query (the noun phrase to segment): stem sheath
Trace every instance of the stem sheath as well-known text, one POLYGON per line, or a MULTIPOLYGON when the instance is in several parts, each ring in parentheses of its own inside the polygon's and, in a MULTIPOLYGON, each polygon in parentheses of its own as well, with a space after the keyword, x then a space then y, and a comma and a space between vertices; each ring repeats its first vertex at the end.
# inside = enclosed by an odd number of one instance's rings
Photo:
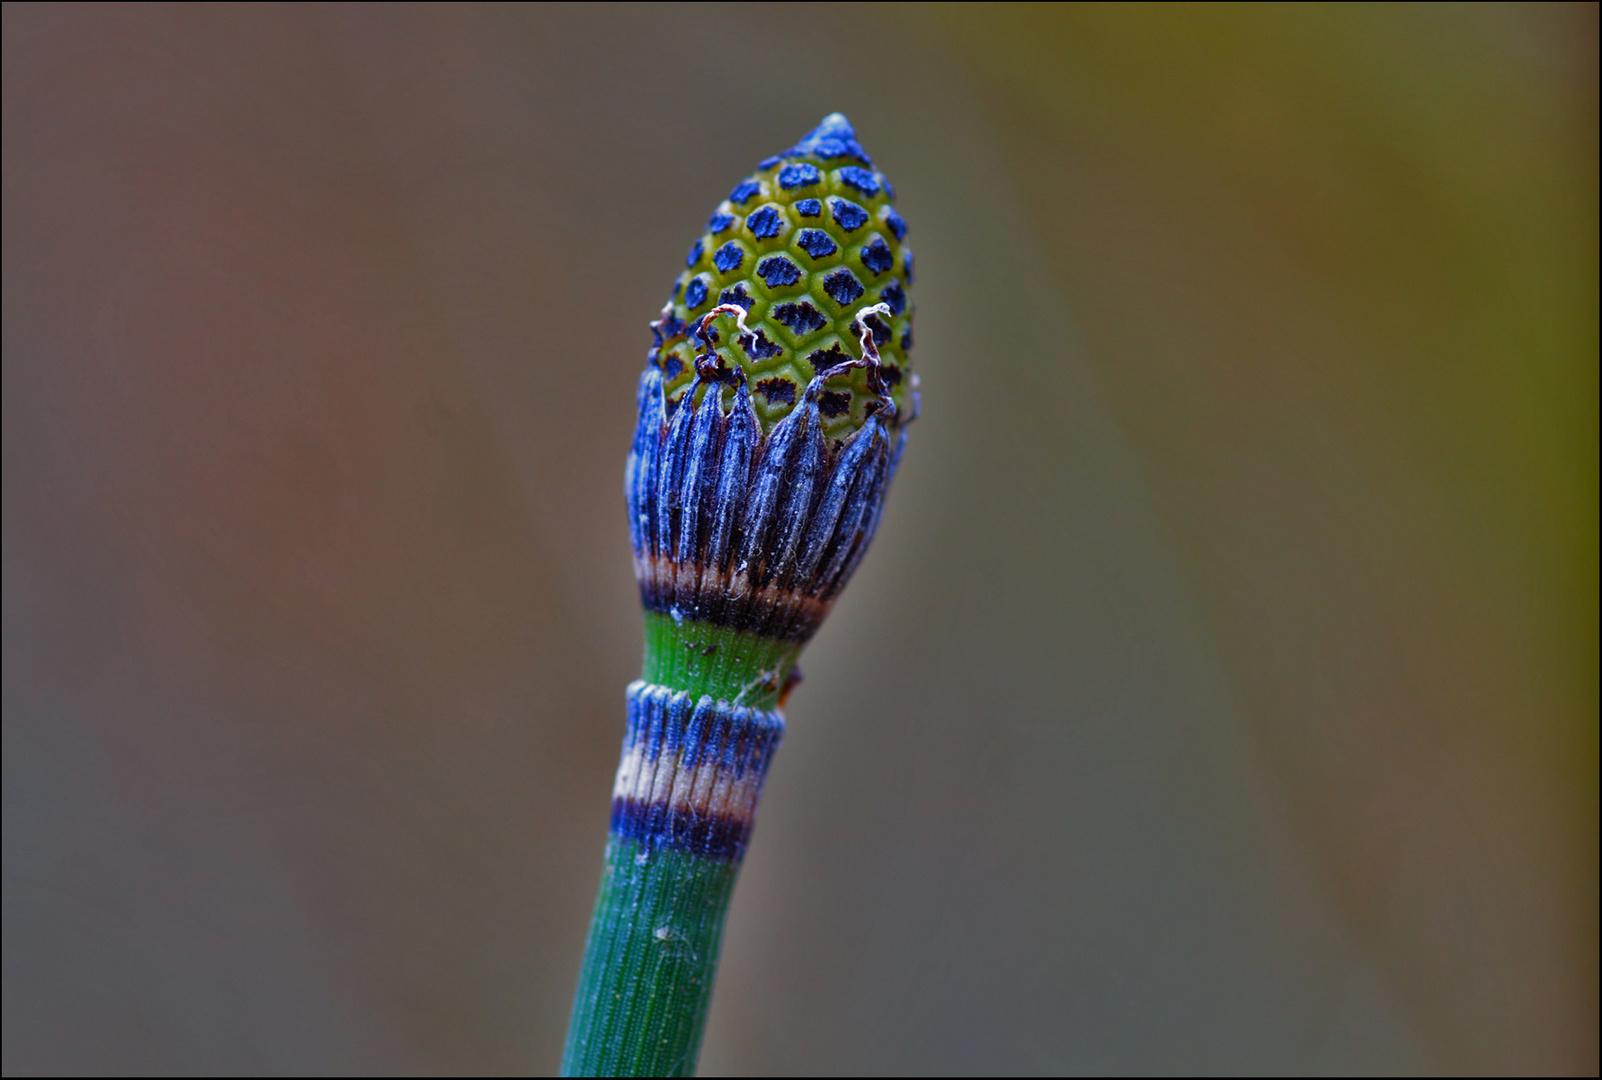
POLYGON ((794 666, 799 645, 648 611, 643 679, 629 687, 629 717, 613 800, 612 823, 600 890, 580 977, 562 1070, 565 1076, 684 1076, 693 1074, 708 1011, 725 918, 766 769, 783 727, 776 701, 794 666))

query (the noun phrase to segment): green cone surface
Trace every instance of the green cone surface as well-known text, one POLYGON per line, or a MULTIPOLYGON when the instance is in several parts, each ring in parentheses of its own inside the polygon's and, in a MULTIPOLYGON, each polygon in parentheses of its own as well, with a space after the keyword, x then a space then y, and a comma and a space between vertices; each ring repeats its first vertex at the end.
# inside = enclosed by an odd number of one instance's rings
MULTIPOLYGON (((747 308, 746 324, 755 337, 739 340, 735 318, 720 314, 712 324, 723 363, 744 369, 764 431, 790 412, 815 374, 862 353, 854 323, 860 311, 882 302, 891 309, 890 317, 868 317, 881 353, 883 372, 902 423, 915 412, 909 366, 912 308, 905 292, 913 277, 912 253, 903 242, 907 226, 893 207, 894 189, 872 166, 845 118, 835 113, 793 150, 766 160, 718 206, 701 237, 693 243, 664 317, 653 325, 659 341, 650 358, 661 367, 670 400, 681 394, 692 378, 694 357, 707 347, 695 338, 695 321, 721 303, 747 308)), ((868 390, 866 373, 859 368, 831 378, 820 401, 826 437, 839 440, 860 426, 874 395, 868 390)))

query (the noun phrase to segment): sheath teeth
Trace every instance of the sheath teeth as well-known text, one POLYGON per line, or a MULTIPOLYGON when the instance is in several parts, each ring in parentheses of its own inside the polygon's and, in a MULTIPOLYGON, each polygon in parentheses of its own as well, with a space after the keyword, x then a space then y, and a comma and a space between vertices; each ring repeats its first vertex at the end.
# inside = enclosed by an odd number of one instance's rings
POLYGON ((739 862, 748 841, 767 768, 784 729, 782 716, 776 711, 742 707, 638 681, 628 688, 628 725, 613 791, 612 833, 651 848, 667 847, 709 857, 739 862))
POLYGON ((659 372, 649 368, 642 377, 639 425, 625 471, 637 579, 645 608, 794 642, 806 642, 824 618, 871 541, 905 433, 870 413, 862 427, 833 449, 822 440, 816 405, 807 401, 765 436, 759 433, 743 386, 737 389, 727 415, 716 393, 686 393, 670 419, 659 372))

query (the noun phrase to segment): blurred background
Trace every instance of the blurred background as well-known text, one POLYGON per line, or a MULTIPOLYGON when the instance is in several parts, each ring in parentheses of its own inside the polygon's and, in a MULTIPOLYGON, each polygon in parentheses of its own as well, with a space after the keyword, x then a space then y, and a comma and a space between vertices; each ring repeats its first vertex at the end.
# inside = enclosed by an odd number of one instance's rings
POLYGON ((555 1069, 600 863, 624 707, 641 642, 620 489, 647 329, 705 216, 748 169, 840 109, 897 187, 919 259, 917 350, 924 406, 874 551, 811 649, 735 903, 703 1058, 703 1073, 1594 1072, 1598 1069, 1598 31, 1596 6, 919 7, 4 6, 4 1071, 538 1073, 555 1069))

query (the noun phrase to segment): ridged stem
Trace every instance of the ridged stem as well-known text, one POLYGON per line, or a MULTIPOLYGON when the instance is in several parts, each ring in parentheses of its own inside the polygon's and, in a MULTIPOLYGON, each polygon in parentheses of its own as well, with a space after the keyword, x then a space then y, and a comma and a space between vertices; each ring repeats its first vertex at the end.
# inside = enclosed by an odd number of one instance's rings
POLYGON ((801 645, 689 619, 675 619, 670 615, 649 611, 645 613, 645 651, 641 678, 646 682, 689 693, 698 698, 704 694, 732 704, 758 708, 773 708, 785 681, 792 674, 801 645))
POLYGON ((781 722, 774 709, 801 647, 796 644, 648 611, 642 682, 631 687, 630 730, 626 737, 602 879, 581 972, 562 1067, 564 1076, 692 1076, 708 1011, 724 924, 757 795, 781 722))
POLYGON ((693 1076, 711 995, 723 925, 738 868, 736 864, 614 837, 608 843, 602 883, 584 961, 562 1071, 563 1076, 693 1076))

